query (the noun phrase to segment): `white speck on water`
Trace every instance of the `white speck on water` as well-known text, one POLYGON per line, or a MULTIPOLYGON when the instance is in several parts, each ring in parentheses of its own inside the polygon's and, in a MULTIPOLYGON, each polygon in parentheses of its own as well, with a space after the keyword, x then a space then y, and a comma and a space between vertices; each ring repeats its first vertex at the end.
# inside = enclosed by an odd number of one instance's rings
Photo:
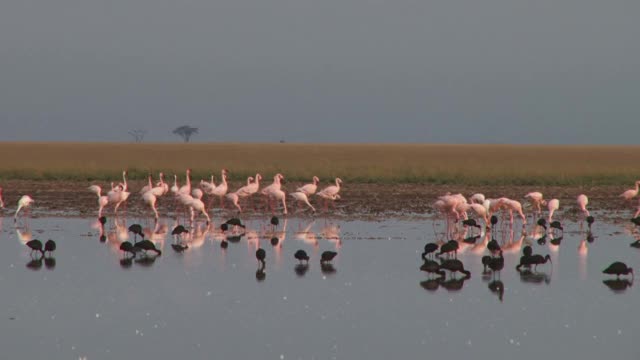
POLYGON ((468 346, 472 346, 472 344, 471 340, 467 340, 466 345, 468 346))
POLYGON ((154 327, 156 329, 159 327, 158 324, 155 324, 154 327))
POLYGON ((305 309, 309 309, 310 308, 309 305, 304 305, 304 306, 305 309))
POLYGON ((618 335, 621 335, 622 334, 622 330, 618 329, 617 332, 618 335))
POLYGON ((136 336, 137 335, 141 332, 140 331, 136 329, 135 332, 136 336))
POLYGON ((236 268, 236 264, 234 263, 233 262, 231 266, 233 267, 231 268, 236 268))
POLYGON ((14 264, 12 264, 8 267, 13 268, 14 268, 14 264))
POLYGON ((52 320, 55 320, 56 316, 56 314, 53 314, 51 317, 52 320))
POLYGON ((211 291, 207 291, 206 296, 211 296, 212 294, 212 292, 211 291))
POLYGON ((287 296, 283 296, 283 300, 286 301, 287 300, 287 296))
POLYGON ((325 320, 326 318, 326 316, 325 315, 321 315, 321 320, 325 320))
POLYGON ((281 353, 280 358, 281 360, 284 359, 284 355, 282 354, 281 353))
POLYGON ((594 339, 597 339, 597 336, 595 335, 594 334, 592 338, 594 339))
POLYGON ((96 318, 100 318, 101 315, 98 313, 96 313, 95 316, 96 318))
POLYGON ((450 303, 454 301, 452 300, 454 299, 450 298, 448 299, 450 303))
POLYGON ((565 324, 564 326, 565 328, 569 328, 569 324, 565 324))
POLYGON ((327 278, 324 274, 322 277, 323 280, 326 280, 327 278))
POLYGON ((147 317, 150 317, 150 313, 148 311, 146 314, 147 317))
POLYGON ((527 336, 527 331, 524 331, 523 334, 523 336, 527 336))
POLYGON ((447 322, 445 322, 445 326, 448 327, 449 327, 449 323, 447 322))
POLYGON ((76 350, 76 347, 75 346, 71 346, 71 350, 76 350))
POLYGON ((510 344, 514 344, 514 339, 510 339, 509 342, 510 344))

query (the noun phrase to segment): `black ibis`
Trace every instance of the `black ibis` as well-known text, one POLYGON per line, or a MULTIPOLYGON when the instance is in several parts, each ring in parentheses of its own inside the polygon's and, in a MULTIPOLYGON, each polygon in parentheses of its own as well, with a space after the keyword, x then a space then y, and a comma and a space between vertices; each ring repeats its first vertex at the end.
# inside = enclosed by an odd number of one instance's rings
POLYGON ((435 255, 439 257, 442 255, 446 253, 454 252, 457 258, 457 251, 459 247, 459 245, 457 241, 453 240, 449 240, 447 243, 443 244, 440 248, 440 252, 435 255))
POLYGON ((238 226, 243 228, 247 228, 246 227, 241 221, 239 218, 232 218, 228 220, 227 219, 226 224, 234 226, 238 226))
POLYGON ((228 242, 224 240, 222 242, 221 240, 220 247, 223 249, 227 249, 228 247, 228 242))
POLYGON ((484 255, 481 260, 483 267, 483 272, 486 273, 487 273, 487 266, 491 263, 492 257, 488 255, 484 255))
POLYGON ((467 220, 463 220, 462 223, 464 226, 468 226, 475 227, 479 229, 482 227, 478 224, 477 223, 475 219, 465 219, 467 220))
POLYGON ((256 258, 262 265, 263 268, 265 266, 265 262, 266 254, 265 250, 261 248, 257 249, 255 254, 256 258))
POLYGON ((305 251, 301 249, 299 250, 297 250, 294 254, 295 259, 297 259, 300 263, 303 261, 307 262, 309 261, 309 257, 305 251))
POLYGON ((463 264, 460 260, 456 259, 449 259, 442 261, 439 268, 448 270, 452 272, 459 272, 464 273, 466 277, 470 277, 471 273, 468 271, 464 269, 464 265, 463 264))
POLYGON ((131 224, 133 225, 129 226, 128 231, 134 233, 134 241, 137 240, 137 236, 139 235, 140 236, 144 239, 144 234, 142 228, 142 226, 138 224, 131 224))
POLYGON ((25 244, 31 249, 31 253, 33 253, 33 251, 38 251, 42 254, 44 255, 43 246, 42 242, 40 240, 36 239, 29 241, 25 244))
POLYGON ((615 275, 618 277, 621 275, 626 275, 630 273, 631 273, 633 280, 633 270, 625 264, 622 262, 615 262, 610 265, 610 266, 603 270, 604 275, 605 274, 615 275))
POLYGON ((126 254, 126 253, 130 253, 131 254, 135 257, 136 254, 139 250, 134 247, 133 244, 128 241, 123 241, 125 242, 122 242, 119 248, 122 251, 126 254))
POLYGON ((278 245, 279 241, 279 238, 277 237, 272 237, 270 240, 271 245, 274 246, 278 245))
POLYGON ((55 241, 54 241, 50 239, 46 241, 44 245, 44 253, 49 253, 49 255, 56 250, 56 246, 57 248, 55 241))
POLYGON ((273 216, 270 220, 270 222, 274 230, 276 229, 279 224, 279 218, 277 216, 273 216))
POLYGON ((172 249, 178 253, 181 253, 185 251, 185 250, 189 248, 188 245, 184 244, 171 244, 172 249))
POLYGON ((632 217, 631 222, 637 226, 640 226, 640 216, 634 218, 633 219, 632 217))
POLYGON ((498 253, 501 249, 501 248, 498 242, 494 239, 491 239, 487 244, 487 249, 493 254, 494 254, 498 253))
POLYGON ((337 252, 331 251, 325 251, 321 254, 321 258, 320 260, 321 264, 328 262, 331 262, 333 259, 337 254, 337 252))
POLYGON ((422 258, 425 259, 427 255, 428 255, 435 252, 438 248, 438 245, 435 243, 427 243, 424 247, 424 251, 422 254, 422 258))
POLYGON ((560 221, 555 220, 557 221, 550 222, 549 227, 553 229, 557 229, 561 231, 563 231, 563 227, 560 222, 560 221))
POLYGON ((586 217, 586 221, 588 225, 588 228, 591 229, 592 225, 594 222, 595 221, 594 217, 590 215, 586 217))
POLYGON ((154 251, 159 257, 161 254, 161 250, 160 250, 155 247, 154 243, 149 240, 140 240, 142 241, 135 243, 134 247, 139 249, 145 252, 150 251, 154 251))
POLYGON ((498 222, 498 217, 496 215, 492 215, 490 219, 490 221, 492 229, 494 228, 494 227, 498 222))
POLYGON ((488 265, 490 269, 494 271, 494 272, 498 272, 502 270, 504 266, 504 259, 503 254, 501 249, 499 252, 499 256, 497 257, 492 258, 488 265))
POLYGON ((189 229, 188 231, 183 225, 177 225, 172 231, 171 235, 180 235, 184 233, 189 233, 189 229))
POLYGON ((528 245, 523 248, 523 255, 527 256, 531 256, 533 254, 533 250, 531 246, 528 245))
POLYGON ((537 225, 544 228, 546 231, 547 227, 547 221, 543 218, 541 218, 537 220, 537 225))

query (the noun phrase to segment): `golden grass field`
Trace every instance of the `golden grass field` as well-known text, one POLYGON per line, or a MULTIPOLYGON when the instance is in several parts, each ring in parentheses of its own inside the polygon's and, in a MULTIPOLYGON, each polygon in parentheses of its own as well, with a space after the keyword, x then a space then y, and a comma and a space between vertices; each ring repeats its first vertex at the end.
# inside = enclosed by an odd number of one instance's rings
POLYGON ((325 183, 336 175, 349 182, 393 182, 410 183, 502 185, 599 185, 632 184, 640 175, 640 146, 570 146, 395 144, 268 144, 230 143, 194 144, 174 143, 15 143, 0 143, 0 180, 17 179, 51 180, 56 179, 93 180, 117 179, 122 169, 128 169, 131 178, 141 179, 149 172, 163 171, 167 174, 177 173, 182 176, 187 167, 192 168, 195 179, 205 178, 212 173, 218 178, 220 168, 228 168, 232 179, 239 180, 259 172, 268 180, 275 172, 281 172, 290 180, 306 180, 317 174, 325 183))

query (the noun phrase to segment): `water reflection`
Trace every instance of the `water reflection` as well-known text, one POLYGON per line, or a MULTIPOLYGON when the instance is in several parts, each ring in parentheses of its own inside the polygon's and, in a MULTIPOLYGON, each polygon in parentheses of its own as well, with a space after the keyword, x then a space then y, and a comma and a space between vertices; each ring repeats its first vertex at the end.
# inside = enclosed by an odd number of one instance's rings
POLYGON ((625 292, 628 288, 632 287, 632 281, 631 281, 627 279, 606 279, 608 280, 603 280, 603 284, 604 284, 611 290, 615 293, 621 293, 625 292))
POLYGON ((446 277, 438 277, 422 281, 419 283, 421 287, 430 292, 435 292, 440 286, 449 292, 458 292, 463 288, 465 283, 469 278, 468 276, 463 276, 458 278, 452 274, 448 280, 446 277))
POLYGON ((543 283, 548 284, 551 282, 551 276, 543 272, 532 271, 531 269, 524 269, 522 270, 518 270, 519 275, 521 282, 526 283, 539 284, 543 283))
POLYGON ((334 264, 328 263, 321 263, 320 267, 322 274, 327 275, 332 275, 336 273, 337 271, 333 265, 334 264))
POLYGON ((501 303, 503 301, 504 289, 504 284, 502 281, 498 280, 494 280, 488 284, 488 287, 491 292, 497 295, 501 303))
POLYGON ((44 255, 43 255, 36 258, 31 258, 30 261, 27 262, 26 266, 28 269, 36 271, 41 269, 43 265, 44 255))
POLYGON ((297 276, 300 277, 304 277, 307 272, 308 272, 309 268, 309 267, 308 263, 300 263, 295 265, 294 270, 297 276))
POLYGON ((49 257, 45 257, 44 260, 45 267, 49 270, 53 270, 55 268, 56 264, 56 260, 54 257, 50 256, 49 257))

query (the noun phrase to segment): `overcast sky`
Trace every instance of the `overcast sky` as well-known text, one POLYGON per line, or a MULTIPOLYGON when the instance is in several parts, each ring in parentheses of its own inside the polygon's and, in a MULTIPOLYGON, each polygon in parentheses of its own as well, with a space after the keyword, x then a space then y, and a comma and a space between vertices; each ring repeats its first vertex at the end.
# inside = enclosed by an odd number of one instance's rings
POLYGON ((526 143, 588 143, 635 144, 640 137, 640 0, 150 0, 3 0, 0 9, 0 141, 21 140, 129 141, 128 131, 137 127, 149 130, 146 141, 177 141, 171 130, 184 123, 201 129, 193 141, 218 141, 385 142, 526 143))

